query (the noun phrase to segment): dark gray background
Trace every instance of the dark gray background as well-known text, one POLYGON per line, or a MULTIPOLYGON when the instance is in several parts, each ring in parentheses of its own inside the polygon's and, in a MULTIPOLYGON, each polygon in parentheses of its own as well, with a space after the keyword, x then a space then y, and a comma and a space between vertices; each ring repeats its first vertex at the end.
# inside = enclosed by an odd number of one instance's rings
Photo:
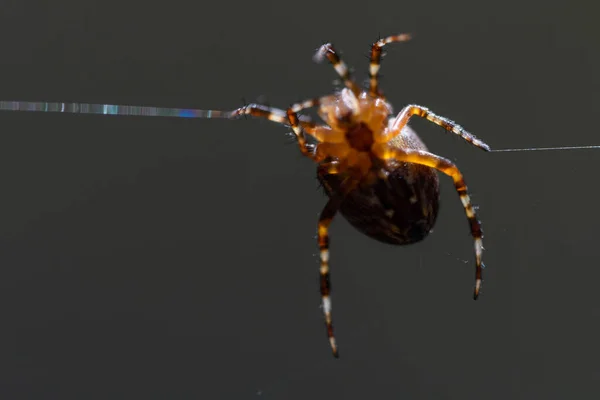
MULTIPOLYGON (((342 357, 333 360, 327 343, 319 303, 315 231, 317 215, 326 200, 317 189, 313 167, 286 138, 287 129, 265 121, 188 120, 20 113, 0 113, 0 398, 10 399, 597 399, 600 395, 600 307, 598 247, 598 151, 483 153, 422 120, 412 123, 433 151, 454 160, 464 172, 485 230, 485 283, 479 302, 472 301, 473 271, 472 243, 460 202, 448 178, 442 176, 442 208, 435 231, 422 243, 404 248, 384 245, 363 236, 338 217, 332 227, 332 274, 335 325, 342 357)), ((460 123, 496 148, 598 144, 600 65, 598 11, 589 1, 535 2, 426 1, 326 2, 83 1, 41 1, 3 0, 1 20, 0 94, 2 100, 70 101, 227 109, 261 97, 282 108, 297 100, 332 92, 333 68, 312 63, 313 51, 325 41, 333 41, 361 78, 366 77, 368 47, 380 35, 414 32, 414 42, 390 47, 383 66, 383 88, 398 111, 405 103, 418 102, 460 123)))

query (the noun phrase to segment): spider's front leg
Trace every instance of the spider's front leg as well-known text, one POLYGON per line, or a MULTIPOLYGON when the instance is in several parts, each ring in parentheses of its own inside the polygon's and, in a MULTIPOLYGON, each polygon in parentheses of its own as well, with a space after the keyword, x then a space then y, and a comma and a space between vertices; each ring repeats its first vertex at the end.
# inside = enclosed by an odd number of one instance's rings
POLYGON ((259 118, 264 118, 283 125, 287 125, 289 124, 296 125, 296 129, 294 129, 298 142, 299 147, 302 154, 312 159, 314 159, 311 146, 307 144, 306 139, 303 133, 302 128, 306 129, 309 133, 316 128, 316 124, 312 122, 310 118, 306 117, 301 119, 294 114, 295 118, 293 124, 290 120, 286 111, 280 109, 253 103, 240 108, 232 112, 230 118, 236 118, 243 115, 248 115, 259 118))
POLYGON ((349 69, 345 63, 338 54, 331 43, 326 43, 319 48, 313 58, 317 62, 321 62, 325 57, 331 63, 339 77, 341 78, 345 86, 349 88, 357 97, 361 91, 359 87, 353 80, 349 69))
POLYGON ((405 162, 423 165, 433 168, 451 177, 464 207, 474 241, 474 246, 476 262, 474 299, 477 299, 480 291, 482 280, 482 253, 483 249, 482 240, 483 234, 480 223, 477 218, 469 197, 466 184, 462 175, 457 166, 449 160, 426 151, 401 149, 385 144, 375 144, 372 149, 374 154, 382 160, 395 160, 399 162, 405 162))
POLYGON ((404 42, 411 39, 411 35, 407 33, 390 36, 379 40, 372 45, 370 60, 369 73, 370 84, 369 89, 369 94, 374 97, 381 96, 381 93, 379 89, 379 72, 381 61, 382 48, 386 45, 395 42, 404 42))
POLYGON ((386 142, 399 134, 404 126, 408 123, 410 118, 415 115, 424 118, 445 129, 456 134, 473 145, 486 151, 490 151, 490 147, 484 142, 468 132, 458 124, 451 120, 441 116, 439 116, 432 112, 428 108, 421 106, 412 104, 403 108, 393 121, 391 121, 388 134, 377 139, 378 142, 386 142))
POLYGON ((312 147, 306 143, 305 133, 311 135, 321 143, 343 143, 342 137, 338 134, 333 133, 330 127, 326 125, 317 125, 311 122, 305 122, 301 121, 297 113, 303 110, 320 106, 323 101, 331 100, 332 95, 313 99, 291 105, 286 112, 289 123, 300 145, 302 153, 317 162, 323 161, 316 156, 312 147))

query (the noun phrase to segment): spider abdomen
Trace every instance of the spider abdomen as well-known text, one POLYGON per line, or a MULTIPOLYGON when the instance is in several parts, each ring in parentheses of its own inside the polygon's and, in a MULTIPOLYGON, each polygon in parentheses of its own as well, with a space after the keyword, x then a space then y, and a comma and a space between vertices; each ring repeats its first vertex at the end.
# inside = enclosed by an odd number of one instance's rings
MULTIPOLYGON (((370 237, 382 242, 392 244, 408 244, 420 241, 426 237, 434 226, 439 208, 439 180, 436 170, 426 166, 404 162, 388 164, 375 160, 370 173, 364 177, 358 186, 346 195, 340 205, 340 212, 355 228, 370 237)), ((406 127, 393 143, 396 147, 427 150, 424 144, 412 129, 406 127)), ((318 174, 318 178, 329 197, 336 195, 345 176, 337 174, 318 174)))
MULTIPOLYGON (((366 235, 379 241, 391 244, 410 244, 424 239, 434 226, 439 208, 439 183, 437 172, 431 168, 413 164, 402 163, 392 171, 379 171, 377 178, 370 182, 364 182, 346 196, 340 206, 340 212, 354 227, 366 235)), ((339 175, 324 175, 318 177, 330 197, 339 186, 342 180, 339 175)))

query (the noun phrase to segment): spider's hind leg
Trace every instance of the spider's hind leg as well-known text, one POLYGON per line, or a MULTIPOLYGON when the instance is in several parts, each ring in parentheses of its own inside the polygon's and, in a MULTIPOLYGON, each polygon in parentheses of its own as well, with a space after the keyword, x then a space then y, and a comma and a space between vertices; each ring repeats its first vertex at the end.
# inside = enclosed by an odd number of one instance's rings
POLYGON ((335 199, 330 199, 320 214, 318 225, 318 241, 320 252, 320 288, 322 303, 322 307, 325 319, 328 337, 334 357, 339 357, 339 354, 334 334, 331 311, 332 308, 330 294, 331 289, 330 284, 329 259, 329 227, 339 207, 339 202, 335 199))
MULTIPOLYGON (((320 252, 320 288, 322 303, 322 307, 325 319, 328 337, 334 357, 339 357, 339 353, 334 333, 332 318, 332 307, 330 295, 331 291, 329 265, 329 227, 339 208, 345 196, 355 188, 359 181, 347 177, 343 182, 341 191, 330 198, 320 214, 318 225, 318 241, 320 252)), ((341 172, 335 167, 335 163, 327 163, 322 165, 318 168, 324 172, 335 174, 341 172)))
POLYGON ((482 242, 483 234, 481 226, 471 202, 463 176, 457 166, 447 159, 422 150, 407 150, 401 149, 384 144, 374 145, 373 151, 375 155, 382 160, 395 160, 399 162, 406 162, 423 165, 433 168, 451 177, 464 208, 468 221, 470 230, 474 240, 475 262, 475 278, 474 299, 477 299, 481 288, 482 280, 482 255, 483 247, 482 242))

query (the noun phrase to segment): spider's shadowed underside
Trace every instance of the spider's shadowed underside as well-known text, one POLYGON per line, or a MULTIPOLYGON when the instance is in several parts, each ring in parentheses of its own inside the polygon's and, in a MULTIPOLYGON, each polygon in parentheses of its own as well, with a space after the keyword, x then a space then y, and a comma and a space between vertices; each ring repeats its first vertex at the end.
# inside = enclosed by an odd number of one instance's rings
POLYGON ((482 230, 470 200, 465 182, 458 168, 449 160, 428 152, 423 142, 407 124, 413 115, 424 118, 459 136, 476 147, 489 151, 489 146, 464 130, 461 126, 418 105, 407 105, 396 117, 391 117, 392 108, 379 89, 378 80, 382 48, 388 43, 408 41, 410 37, 407 33, 380 39, 372 45, 369 72, 370 81, 368 90, 361 90, 351 77, 348 69, 331 44, 322 45, 315 56, 317 62, 327 57, 346 87, 337 93, 292 105, 286 111, 253 103, 232 112, 229 116, 251 115, 292 126, 301 153, 317 163, 317 175, 329 198, 320 216, 318 224, 318 241, 320 249, 320 267, 322 304, 329 340, 334 356, 339 356, 332 323, 329 275, 329 226, 338 211, 358 230, 379 241, 392 244, 409 244, 422 240, 431 231, 437 216, 439 204, 439 184, 437 170, 451 177, 464 207, 474 241, 476 263, 474 297, 478 298, 482 280, 482 230), (306 117, 298 118, 298 112, 315 106, 325 124, 318 124, 306 117), (311 137, 315 144, 308 142, 307 135, 311 137))

